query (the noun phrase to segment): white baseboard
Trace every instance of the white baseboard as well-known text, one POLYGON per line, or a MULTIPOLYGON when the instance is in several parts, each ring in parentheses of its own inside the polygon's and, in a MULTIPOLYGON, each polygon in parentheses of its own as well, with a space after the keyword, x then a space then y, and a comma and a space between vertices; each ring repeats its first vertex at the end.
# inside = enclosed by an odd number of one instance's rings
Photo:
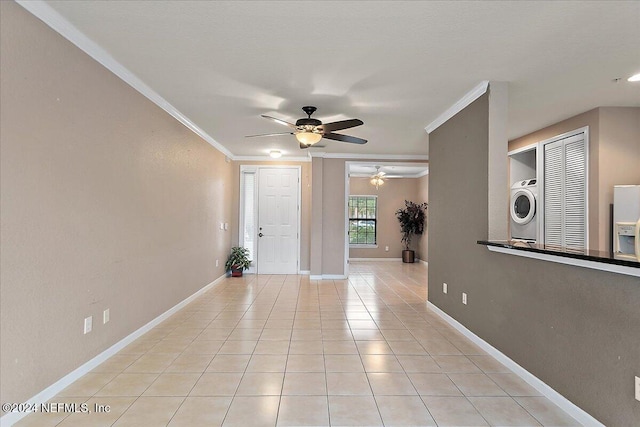
POLYGON ((310 275, 310 280, 342 280, 347 279, 347 276, 343 275, 334 275, 325 274, 321 275, 310 275))
MULTIPOLYGON (((48 401, 67 387, 87 373, 95 368, 115 354, 165 320, 228 276, 225 274, 202 288, 146 324, 107 349, 34 396, 25 402, 30 405, 43 403, 48 401)), ((0 418, 0 427, 9 427, 30 413, 28 412, 10 412, 0 418)))
MULTIPOLYGON (((402 261, 402 258, 349 258, 349 262, 357 263, 358 262, 384 262, 393 261, 398 262, 402 261)), ((428 262, 424 260, 417 258, 415 258, 415 262, 424 264, 428 266, 428 262)))
POLYGON ((310 275, 310 270, 300 270, 298 274, 301 275, 310 275))
POLYGON ((456 320, 429 301, 427 301, 427 307, 461 333, 475 344, 492 356, 546 397, 573 418, 585 426, 592 427, 604 427, 604 425, 542 381, 529 372, 507 356, 476 335, 456 320))

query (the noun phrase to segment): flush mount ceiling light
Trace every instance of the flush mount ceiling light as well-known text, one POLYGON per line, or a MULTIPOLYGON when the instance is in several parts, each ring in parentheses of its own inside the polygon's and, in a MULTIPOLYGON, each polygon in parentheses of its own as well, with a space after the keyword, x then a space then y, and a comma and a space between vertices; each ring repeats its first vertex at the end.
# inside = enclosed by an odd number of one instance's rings
POLYGON ((636 82, 640 81, 640 73, 638 73, 628 78, 627 81, 632 82, 636 82))
POLYGON ((278 150, 271 150, 269 153, 270 157, 273 158, 280 158, 282 156, 282 152, 278 150))
POLYGON ((376 187, 376 190, 378 190, 380 185, 384 185, 384 180, 383 178, 385 174, 384 172, 380 172, 380 166, 376 166, 376 174, 374 174, 371 178, 370 183, 376 187))

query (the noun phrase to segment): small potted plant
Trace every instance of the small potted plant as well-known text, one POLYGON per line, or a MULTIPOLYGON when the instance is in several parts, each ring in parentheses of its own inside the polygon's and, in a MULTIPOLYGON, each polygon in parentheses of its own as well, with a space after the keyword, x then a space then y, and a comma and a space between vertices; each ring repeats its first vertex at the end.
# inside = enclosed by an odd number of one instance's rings
POLYGON ((415 262, 415 252, 409 248, 414 234, 421 235, 424 231, 426 219, 426 212, 428 205, 427 203, 417 204, 413 202, 405 200, 405 208, 396 210, 396 216, 400 223, 402 238, 401 240, 403 244, 404 249, 402 253, 402 259, 404 263, 411 263, 415 262))
POLYGON ((249 250, 243 247, 232 247, 231 252, 225 265, 226 271, 231 270, 231 277, 242 277, 243 271, 249 268, 251 262, 248 257, 249 255, 249 250))

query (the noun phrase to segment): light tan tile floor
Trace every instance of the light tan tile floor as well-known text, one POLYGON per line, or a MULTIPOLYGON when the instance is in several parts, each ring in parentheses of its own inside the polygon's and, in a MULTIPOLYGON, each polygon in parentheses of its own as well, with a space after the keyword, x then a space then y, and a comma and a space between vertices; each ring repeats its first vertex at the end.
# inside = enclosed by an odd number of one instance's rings
POLYGON ((308 276, 263 275, 228 278, 60 393, 52 401, 58 402, 109 406, 109 412, 32 414, 20 421, 17 426, 276 426, 467 426, 497 425, 506 426, 575 426, 579 424, 514 374, 427 309, 426 298, 427 267, 422 264, 380 263, 352 263, 349 280, 311 281, 308 276))

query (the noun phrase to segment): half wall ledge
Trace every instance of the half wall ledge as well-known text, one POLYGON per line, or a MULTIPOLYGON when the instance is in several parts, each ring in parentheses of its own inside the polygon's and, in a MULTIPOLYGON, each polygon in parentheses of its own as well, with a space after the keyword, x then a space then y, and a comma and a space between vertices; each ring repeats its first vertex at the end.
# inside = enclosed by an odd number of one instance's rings
POLYGON ((478 244, 487 246, 489 251, 559 263, 627 275, 640 277, 640 261, 636 261, 628 259, 624 259, 614 254, 602 251, 574 249, 548 245, 537 244, 519 241, 500 241, 478 240, 478 244))

